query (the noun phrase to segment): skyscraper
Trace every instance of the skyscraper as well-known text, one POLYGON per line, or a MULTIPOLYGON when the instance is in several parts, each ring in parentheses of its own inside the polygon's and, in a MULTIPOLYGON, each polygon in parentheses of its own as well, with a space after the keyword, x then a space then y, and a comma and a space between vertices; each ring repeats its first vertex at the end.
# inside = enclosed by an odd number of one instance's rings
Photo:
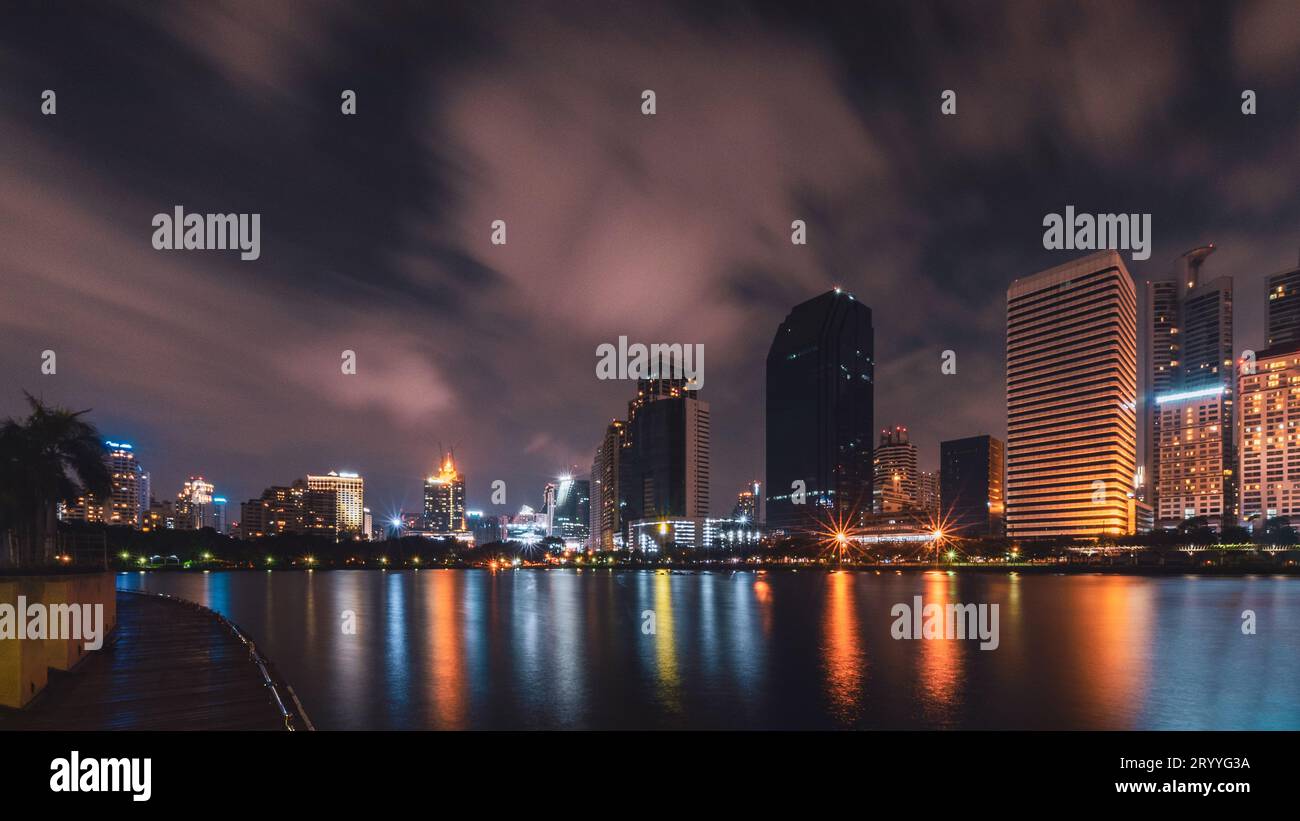
POLYGON ((429 476, 424 483, 424 505, 423 528, 429 531, 442 534, 463 533, 467 531, 466 516, 465 479, 457 470, 452 453, 446 453, 438 474, 429 476))
POLYGON ((1146 500, 1153 506, 1156 527, 1173 528, 1189 517, 1206 516, 1215 528, 1236 523, 1236 478, 1233 345, 1233 282, 1229 276, 1202 282, 1201 269, 1215 248, 1212 244, 1190 250, 1177 259, 1170 279, 1147 283, 1147 389, 1144 395, 1146 500))
POLYGON ((548 535, 561 538, 569 549, 576 549, 585 545, 589 532, 591 512, 590 508, 591 482, 585 479, 575 479, 569 474, 546 486, 546 512, 548 524, 548 535))
POLYGON ((768 353, 766 367, 766 515, 768 527, 785 530, 814 526, 827 507, 841 516, 866 514, 872 503, 873 337, 871 310, 848 293, 838 288, 795 306, 777 330, 768 353))
POLYGON ((1300 266, 1290 270, 1271 275, 1267 279, 1268 294, 1267 313, 1267 344, 1269 348, 1276 349, 1292 345, 1300 345, 1300 266))
POLYGON ((1005 465, 1004 443, 995 437, 982 435, 940 442, 940 510, 948 528, 963 537, 1002 536, 1005 511, 1004 481, 1005 465))
POLYGON ((920 470, 918 474, 918 486, 916 507, 923 514, 930 517, 935 517, 939 514, 940 490, 940 475, 936 472, 920 470))
POLYGON ((737 497, 737 503, 733 511, 733 518, 752 524, 761 524, 760 496, 761 490, 761 482, 755 478, 749 484, 745 490, 740 492, 737 497))
POLYGON ((873 512, 878 514, 899 512, 918 508, 919 481, 916 446, 910 442, 907 429, 901 425, 891 429, 887 428, 881 431, 879 443, 873 455, 873 512))
POLYGON ((1294 517, 1300 515, 1300 461, 1294 458, 1300 443, 1300 341, 1260 352, 1253 369, 1244 369, 1240 376, 1241 426, 1240 458, 1241 518, 1257 529, 1267 519, 1277 517, 1294 517))
POLYGON ((1136 416, 1137 382, 1136 300, 1134 284, 1118 253, 1105 250, 1014 281, 1008 290, 1007 386, 1008 415, 1007 476, 1007 535, 1020 538, 1061 536, 1090 537, 1131 533, 1135 529, 1136 505, 1130 493, 1136 468, 1136 416))
POLYGON ((309 511, 328 524, 332 516, 335 536, 346 534, 350 536, 360 536, 364 527, 364 479, 354 472, 331 471, 324 475, 308 475, 306 479, 309 511))
POLYGON ((623 520, 619 504, 620 493, 619 480, 622 445, 627 425, 622 420, 612 420, 608 426, 594 456, 591 474, 590 497, 590 536, 594 550, 605 551, 622 548, 622 528, 623 520))
POLYGON ((147 476, 136 459, 132 444, 108 441, 104 444, 109 448, 105 460, 109 469, 112 485, 112 490, 105 518, 109 524, 122 525, 140 528, 145 511, 141 501, 147 504, 147 496, 142 501, 142 494, 146 494, 147 476))
POLYGON ((175 506, 176 518, 176 529, 196 530, 212 526, 212 504, 214 485, 200 476, 187 480, 178 494, 175 506))
POLYGON ((699 392, 685 390, 686 379, 646 379, 638 381, 638 395, 629 404, 628 419, 623 434, 619 459, 619 497, 620 515, 625 524, 640 519, 666 516, 705 517, 709 516, 710 450, 710 411, 708 403, 699 399, 699 392))

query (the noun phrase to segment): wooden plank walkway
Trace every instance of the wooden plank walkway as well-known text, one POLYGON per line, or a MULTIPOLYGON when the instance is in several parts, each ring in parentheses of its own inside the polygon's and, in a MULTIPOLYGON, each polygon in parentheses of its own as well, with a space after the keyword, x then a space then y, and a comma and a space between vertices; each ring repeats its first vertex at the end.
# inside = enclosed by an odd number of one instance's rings
POLYGON ((226 623, 210 611, 180 601, 119 591, 116 598, 118 624, 113 638, 101 651, 91 654, 70 673, 51 672, 50 684, 25 709, 0 709, 0 730, 286 730, 285 720, 249 649, 226 623))

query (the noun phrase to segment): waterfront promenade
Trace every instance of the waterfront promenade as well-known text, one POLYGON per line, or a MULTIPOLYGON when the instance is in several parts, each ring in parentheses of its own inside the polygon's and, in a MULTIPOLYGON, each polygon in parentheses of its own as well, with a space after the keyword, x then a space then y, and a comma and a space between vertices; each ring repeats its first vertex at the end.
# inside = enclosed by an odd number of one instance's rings
POLYGON ((212 611, 177 599, 120 591, 116 594, 118 623, 108 645, 87 657, 70 672, 53 673, 46 689, 23 710, 0 709, 0 730, 272 730, 311 728, 287 685, 254 653, 248 640, 212 611))

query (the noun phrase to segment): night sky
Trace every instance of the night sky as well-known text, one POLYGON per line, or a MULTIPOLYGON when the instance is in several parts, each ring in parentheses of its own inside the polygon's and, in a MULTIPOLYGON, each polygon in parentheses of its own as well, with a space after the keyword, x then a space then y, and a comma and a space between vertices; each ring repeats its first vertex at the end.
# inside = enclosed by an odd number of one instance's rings
POLYGON ((1152 213, 1152 259, 1128 264, 1137 281, 1163 275, 1182 250, 1215 241, 1206 274, 1236 277, 1237 347, 1263 347, 1264 275, 1295 266, 1300 243, 1300 13, 1286 0, 1260 3, 944 3, 744 4, 539 4, 234 3, 8 4, 0 18, 0 418, 23 412, 22 389, 91 414, 105 436, 134 442, 159 498, 173 498, 188 475, 204 474, 232 504, 312 471, 359 470, 375 514, 415 508, 441 445, 455 447, 472 507, 497 512, 540 504, 542 483, 575 463, 585 474, 606 422, 625 413, 633 384, 595 379, 596 346, 618 340, 705 344, 705 399, 712 403, 714 513, 727 513, 743 481, 763 473, 763 363, 772 335, 791 306, 839 283, 875 311, 877 426, 909 425, 925 468, 936 467, 939 439, 1004 432, 1005 291, 1010 281, 1078 255, 1042 249, 1043 216, 1064 211, 1152 213), (261 259, 243 262, 233 251, 154 251, 151 217, 179 205, 192 212, 261 213, 261 259), (491 480, 507 480, 507 507, 488 505, 491 480), (790 244, 791 220, 807 220, 808 245, 790 244), (957 116, 940 115, 942 90, 957 91, 957 116), (57 351, 58 375, 40 374, 42 350, 57 351), (357 351, 358 374, 340 374, 342 350, 357 351), (494 219, 508 223, 508 245, 489 243, 494 219), (357 116, 340 113, 342 90, 357 91, 357 116), (42 90, 57 91, 57 115, 40 114, 42 90), (1241 114, 1241 91, 1258 93, 1258 115, 1241 114), (657 114, 641 115, 641 90, 657 92, 657 114), (940 373, 943 350, 957 352, 957 375, 940 373))

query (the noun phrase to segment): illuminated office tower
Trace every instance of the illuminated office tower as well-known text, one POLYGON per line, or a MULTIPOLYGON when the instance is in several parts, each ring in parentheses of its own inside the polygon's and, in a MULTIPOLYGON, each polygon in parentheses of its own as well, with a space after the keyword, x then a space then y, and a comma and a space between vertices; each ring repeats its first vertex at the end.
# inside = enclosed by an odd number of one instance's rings
POLYGON ((190 477, 178 494, 175 509, 176 519, 175 523, 176 529, 195 530, 212 526, 212 509, 214 485, 201 477, 190 477))
POLYGON ((872 310, 838 287, 794 307, 776 331, 766 359, 766 519, 769 529, 792 530, 817 527, 823 523, 828 508, 840 517, 866 513, 872 502, 873 366, 872 310))
POLYGON ((585 479, 574 479, 570 474, 546 485, 544 496, 548 535, 562 539, 568 549, 584 548, 588 539, 591 513, 590 508, 590 481, 585 479))
POLYGON ((1257 529, 1269 518, 1300 516, 1300 371, 1300 340, 1258 353, 1254 369, 1243 368, 1240 378, 1241 435, 1239 452, 1240 466, 1241 518, 1257 529))
POLYGON ((873 486, 873 512, 877 514, 899 512, 918 508, 918 484, 917 449, 910 441, 906 427, 899 426, 881 431, 879 443, 873 455, 874 475, 873 486))
POLYGON ((1008 290, 1007 377, 1008 426, 1007 529, 1012 538, 1118 536, 1134 532, 1137 506, 1130 492, 1136 467, 1137 342, 1135 286, 1119 254, 1105 250, 1014 281, 1008 290))
POLYGON ((328 525, 332 515, 334 534, 346 534, 350 536, 360 536, 364 527, 364 479, 354 472, 331 471, 325 475, 310 475, 306 477, 309 510, 328 525), (313 501, 313 493, 319 502, 313 501))
POLYGON ((612 420, 597 448, 592 466, 590 491, 590 535, 593 549, 601 551, 615 550, 622 547, 622 530, 623 520, 619 506, 620 489, 619 481, 622 444, 627 424, 619 420, 612 420))
POLYGON ((463 533, 467 531, 466 512, 465 478, 457 471, 452 453, 447 453, 437 474, 427 477, 424 486, 424 517, 423 528, 431 532, 444 534, 463 533))
POLYGON ((1148 297, 1146 361, 1148 386, 1144 397, 1146 501, 1152 505, 1156 528, 1172 529, 1188 518, 1206 516, 1214 529, 1236 524, 1237 516, 1233 350, 1233 280, 1227 276, 1204 281, 1200 271, 1216 247, 1211 244, 1188 251, 1177 259, 1170 279, 1146 283, 1148 297))

